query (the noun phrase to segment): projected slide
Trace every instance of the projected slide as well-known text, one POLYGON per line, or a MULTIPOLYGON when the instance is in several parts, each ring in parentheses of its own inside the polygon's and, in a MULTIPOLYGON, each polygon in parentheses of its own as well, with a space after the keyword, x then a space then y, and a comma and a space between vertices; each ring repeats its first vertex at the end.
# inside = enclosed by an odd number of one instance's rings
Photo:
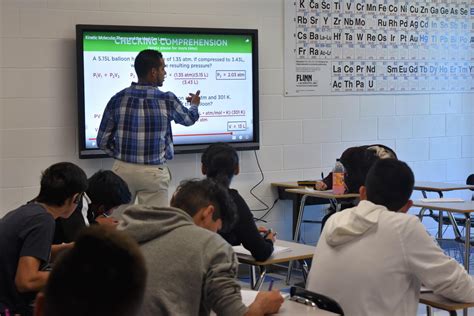
POLYGON ((167 76, 160 90, 173 92, 186 105, 185 97, 201 89, 201 104, 199 108, 200 118, 191 128, 172 123, 174 144, 190 144, 219 142, 245 142, 252 141, 253 135, 252 46, 252 37, 243 35, 163 34, 147 33, 84 32, 83 39, 85 122, 85 141, 87 149, 97 148, 96 138, 103 111, 110 98, 116 93, 138 80, 133 66, 136 55, 143 49, 155 49, 162 52, 166 65, 167 76))

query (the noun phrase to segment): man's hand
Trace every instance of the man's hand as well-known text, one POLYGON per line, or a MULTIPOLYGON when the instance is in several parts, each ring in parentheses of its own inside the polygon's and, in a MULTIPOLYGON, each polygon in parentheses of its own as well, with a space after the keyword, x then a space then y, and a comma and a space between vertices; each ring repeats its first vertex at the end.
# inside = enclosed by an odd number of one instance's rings
POLYGON ((186 101, 190 103, 192 105, 196 105, 197 107, 200 103, 200 90, 197 90, 195 94, 191 93, 190 92, 188 97, 186 97, 186 101))
POLYGON ((277 289, 272 291, 263 291, 258 293, 254 301, 250 306, 245 316, 262 316, 268 314, 272 314, 277 313, 281 306, 284 300, 279 291, 277 289))

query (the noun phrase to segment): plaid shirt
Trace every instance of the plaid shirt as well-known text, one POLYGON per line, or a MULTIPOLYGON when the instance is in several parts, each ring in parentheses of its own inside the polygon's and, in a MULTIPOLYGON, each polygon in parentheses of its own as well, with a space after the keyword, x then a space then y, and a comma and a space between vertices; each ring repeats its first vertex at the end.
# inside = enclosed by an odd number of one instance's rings
POLYGON ((189 126, 194 124, 199 117, 198 106, 192 104, 188 110, 172 92, 163 92, 152 86, 133 83, 131 86, 119 92, 110 99, 104 111, 97 137, 98 146, 109 155, 119 160, 131 163, 156 165, 163 164, 168 160, 172 159, 174 154, 172 139, 171 123, 172 119, 178 124, 189 126))

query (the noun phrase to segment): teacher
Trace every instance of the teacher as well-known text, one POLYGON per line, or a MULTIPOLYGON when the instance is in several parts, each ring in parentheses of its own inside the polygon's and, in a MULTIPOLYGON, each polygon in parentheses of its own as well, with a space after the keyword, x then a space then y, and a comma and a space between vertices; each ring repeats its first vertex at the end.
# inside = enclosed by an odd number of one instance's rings
POLYGON ((131 86, 124 89, 113 96, 108 103, 104 111, 97 137, 98 147, 115 159, 112 170, 126 181, 132 194, 132 203, 137 197, 139 204, 162 206, 168 206, 168 188, 171 177, 170 172, 166 164, 167 160, 172 159, 174 154, 171 125, 172 119, 175 123, 187 126, 193 125, 199 119, 198 106, 200 102, 199 89, 195 94, 190 93, 186 100, 191 104, 188 110, 173 92, 162 92, 158 87, 162 86, 166 75, 165 64, 161 51, 147 49, 140 52, 135 59, 134 66, 138 79, 138 83, 132 82, 131 86))

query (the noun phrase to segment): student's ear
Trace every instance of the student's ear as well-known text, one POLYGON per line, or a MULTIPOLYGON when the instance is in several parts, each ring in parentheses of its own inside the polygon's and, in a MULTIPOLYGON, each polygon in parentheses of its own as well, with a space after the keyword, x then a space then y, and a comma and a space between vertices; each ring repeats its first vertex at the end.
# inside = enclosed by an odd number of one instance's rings
POLYGON ((212 217, 215 211, 215 209, 213 205, 211 204, 209 205, 203 209, 203 216, 206 218, 212 217))
POLYGON ((234 169, 234 175, 238 175, 240 172, 240 167, 238 164, 234 169))
POLYGON ((409 209, 410 209, 412 205, 413 207, 413 202, 412 200, 408 200, 407 203, 397 212, 403 213, 407 213, 409 209))
POLYGON ((45 296, 43 292, 39 292, 36 297, 35 304, 34 312, 34 316, 43 316, 44 314, 45 296))
POLYGON ((203 175, 206 175, 207 173, 207 168, 203 165, 205 164, 201 164, 201 171, 203 175))
POLYGON ((213 214, 215 210, 213 205, 209 205, 206 207, 201 208, 193 217, 193 220, 195 224, 201 227, 206 228, 206 226, 209 221, 209 219, 212 219, 212 214, 213 214))
POLYGON ((360 186, 359 191, 360 196, 360 200, 367 200, 367 191, 365 186, 360 186))

